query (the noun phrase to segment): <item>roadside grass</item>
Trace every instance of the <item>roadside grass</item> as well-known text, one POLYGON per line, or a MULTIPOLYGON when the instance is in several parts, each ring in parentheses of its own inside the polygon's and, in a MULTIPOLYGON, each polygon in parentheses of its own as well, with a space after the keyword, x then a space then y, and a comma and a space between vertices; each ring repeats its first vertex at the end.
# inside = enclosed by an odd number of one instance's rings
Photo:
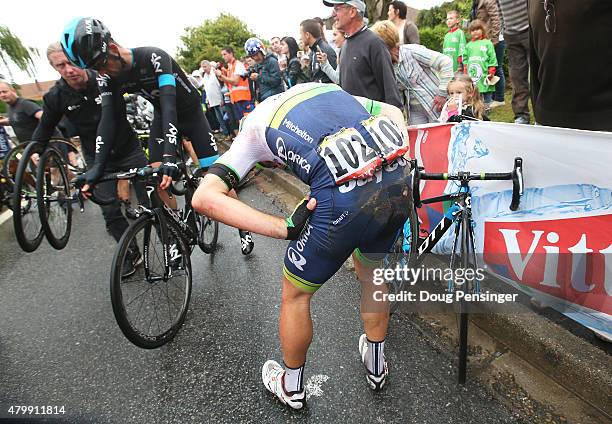
MULTIPOLYGON (((515 118, 513 113, 511 104, 512 96, 512 90, 505 91, 505 105, 492 109, 489 114, 489 118, 493 121, 498 122, 504 122, 513 123, 515 118)), ((532 108, 531 101, 529 101, 529 108, 531 117, 531 121, 533 124, 533 113, 532 108)))

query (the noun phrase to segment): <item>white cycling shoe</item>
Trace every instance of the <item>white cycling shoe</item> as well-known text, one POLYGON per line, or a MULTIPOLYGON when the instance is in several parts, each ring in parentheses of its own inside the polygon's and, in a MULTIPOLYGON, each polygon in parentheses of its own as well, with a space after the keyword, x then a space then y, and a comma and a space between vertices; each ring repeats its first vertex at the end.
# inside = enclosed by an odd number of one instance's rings
POLYGON ((384 361, 384 369, 383 373, 379 375, 375 375, 370 372, 365 364, 365 358, 367 353, 368 347, 367 338, 366 334, 361 334, 359 341, 359 349, 361 357, 362 362, 366 371, 366 379, 371 388, 376 391, 382 389, 385 384, 388 373, 387 361, 384 361))
POLYGON ((300 409, 306 404, 306 399, 305 388, 300 392, 289 395, 285 391, 283 385, 285 370, 280 364, 273 360, 267 360, 262 367, 262 380, 265 387, 279 399, 282 403, 287 405, 294 409, 300 409))

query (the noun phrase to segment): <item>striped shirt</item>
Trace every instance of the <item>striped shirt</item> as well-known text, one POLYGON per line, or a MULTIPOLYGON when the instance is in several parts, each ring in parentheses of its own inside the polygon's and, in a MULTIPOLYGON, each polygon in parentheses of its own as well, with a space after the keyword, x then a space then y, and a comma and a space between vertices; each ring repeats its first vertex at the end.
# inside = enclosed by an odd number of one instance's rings
POLYGON ((510 35, 515 35, 524 32, 529 28, 527 0, 498 0, 503 21, 504 27, 504 33, 510 35))
POLYGON ((408 90, 410 104, 423 106, 431 120, 437 120, 439 115, 433 106, 435 96, 447 96, 447 86, 453 76, 453 63, 451 58, 439 52, 428 49, 422 45, 414 44, 400 45, 399 59, 394 68, 397 81, 408 90))

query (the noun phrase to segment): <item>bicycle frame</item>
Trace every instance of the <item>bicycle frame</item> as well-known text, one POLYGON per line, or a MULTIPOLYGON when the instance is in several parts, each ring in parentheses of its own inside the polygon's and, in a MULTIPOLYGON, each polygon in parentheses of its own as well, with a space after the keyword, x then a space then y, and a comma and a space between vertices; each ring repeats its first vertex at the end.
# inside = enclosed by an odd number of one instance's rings
MULTIPOLYGON (((160 223, 160 232, 163 248, 164 274, 163 278, 165 282, 171 275, 172 270, 170 264, 169 254, 171 254, 168 244, 169 236, 168 231, 172 231, 176 236, 180 237, 185 241, 187 245, 193 245, 197 239, 197 234, 195 230, 195 223, 193 214, 193 210, 189 206, 185 217, 181 218, 176 212, 162 201, 157 191, 155 184, 149 181, 146 187, 151 207, 140 205, 142 213, 152 216, 160 223)), ((144 250, 143 254, 145 265, 145 274, 147 281, 153 281, 149 273, 148 253, 148 240, 144 245, 144 250)), ((189 194, 189 190, 185 190, 185 197, 186 204, 190 204, 192 198, 189 194)), ((193 181, 188 176, 185 183, 193 186, 193 181)))
MULTIPOLYGON (((453 223, 461 222, 464 212, 471 222, 471 193, 469 189, 468 181, 463 181, 458 192, 421 200, 423 204, 428 204, 449 201, 453 201, 452 205, 445 213, 443 217, 427 237, 421 240, 416 248, 417 248, 416 264, 420 264, 424 258, 442 238, 451 227, 453 223)), ((404 247, 407 243, 406 236, 404 233, 404 247)), ((459 230, 457 226, 456 232, 459 230)), ((404 250, 405 254, 408 251, 404 250)))

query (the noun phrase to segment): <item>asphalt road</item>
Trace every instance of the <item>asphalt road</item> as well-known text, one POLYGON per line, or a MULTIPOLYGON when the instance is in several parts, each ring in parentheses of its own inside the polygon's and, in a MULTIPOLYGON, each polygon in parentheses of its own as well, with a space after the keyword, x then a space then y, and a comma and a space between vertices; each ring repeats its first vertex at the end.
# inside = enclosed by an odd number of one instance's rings
MULTIPOLYGON (((305 372, 311 396, 303 411, 290 411, 265 390, 261 382, 261 366, 267 358, 281 361, 277 330, 280 296, 281 261, 287 242, 255 236, 255 252, 247 258, 241 255, 237 231, 221 225, 219 248, 212 257, 195 250, 192 259, 194 278, 190 309, 184 326, 173 342, 153 352, 137 348, 124 338, 114 320, 109 295, 109 271, 115 242, 106 234, 98 208, 88 203, 85 215, 76 214, 71 240, 64 251, 55 251, 45 242, 34 254, 23 253, 16 244, 10 222, 0 228, 0 417, 12 422, 17 418, 6 413, 11 405, 45 405, 64 406, 65 414, 57 417, 60 422, 139 423, 255 423, 303 422, 330 423, 522 423, 522 419, 496 401, 478 383, 469 382, 465 388, 456 385, 451 353, 430 342, 406 316, 393 315, 385 350, 391 373, 385 390, 376 394, 367 387, 357 348, 360 329, 358 284, 352 273, 344 268, 315 295, 313 305, 315 334, 305 372)), ((281 210, 254 186, 248 186, 240 196, 255 207, 281 215, 281 210)))

